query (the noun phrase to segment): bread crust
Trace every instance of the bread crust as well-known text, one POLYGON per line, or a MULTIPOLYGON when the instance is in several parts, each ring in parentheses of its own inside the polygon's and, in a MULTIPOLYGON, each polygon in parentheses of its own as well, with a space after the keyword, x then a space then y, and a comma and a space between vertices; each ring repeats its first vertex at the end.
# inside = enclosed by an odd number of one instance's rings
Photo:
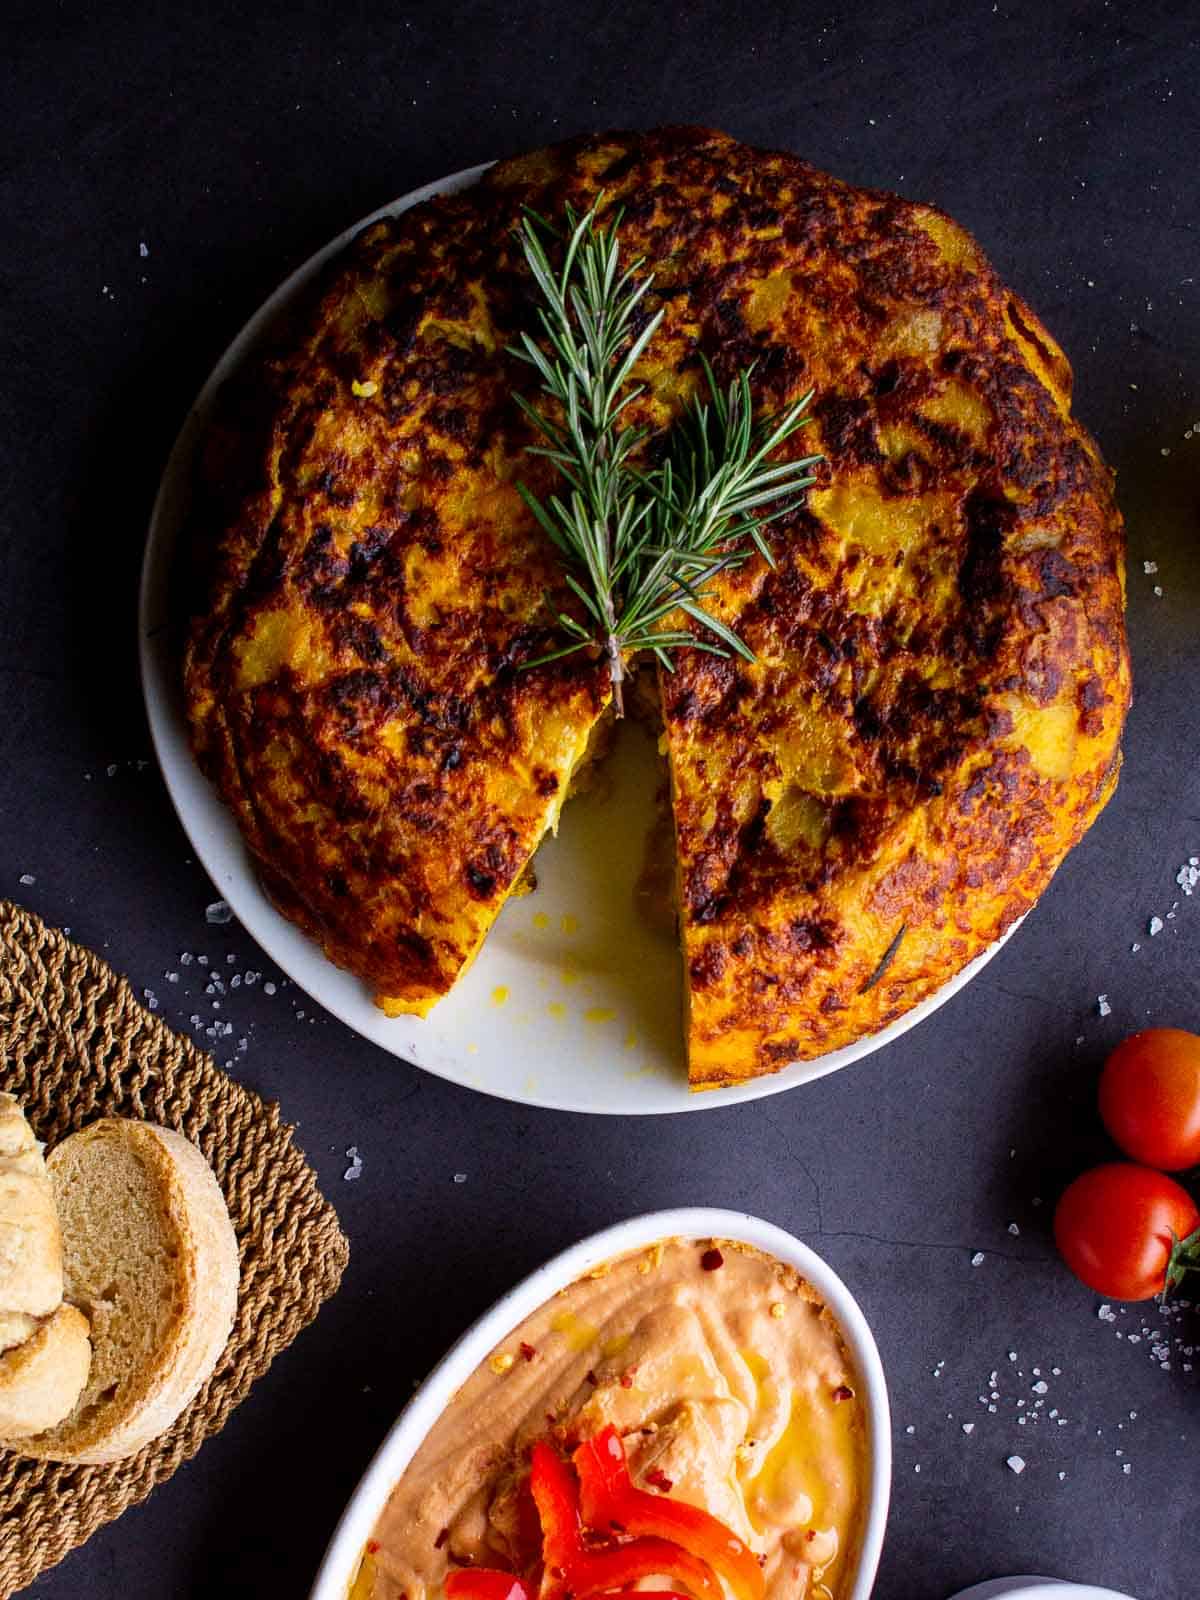
MULTIPOLYGON (((47 1167, 56 1186, 64 1184, 101 1145, 120 1143, 139 1160, 154 1198, 156 1232, 174 1267, 173 1312, 160 1340, 116 1384, 112 1394, 94 1392, 101 1381, 111 1388, 111 1371, 101 1361, 103 1342, 117 1334, 110 1307, 93 1306, 97 1355, 89 1383, 73 1412, 58 1426, 17 1444, 21 1453, 41 1459, 87 1464, 109 1463, 131 1455, 169 1428, 210 1376, 226 1344, 236 1313, 239 1278, 237 1241, 221 1191, 208 1164, 194 1145, 175 1131, 147 1123, 105 1117, 66 1140, 51 1153, 47 1167)), ((68 1230, 66 1245, 67 1294, 86 1305, 97 1287, 76 1279, 79 1243, 68 1230)))
POLYGON ((0 1439, 18 1441, 59 1424, 73 1410, 87 1380, 92 1355, 88 1321, 76 1307, 64 1303, 38 1324, 30 1337, 0 1355, 0 1439))

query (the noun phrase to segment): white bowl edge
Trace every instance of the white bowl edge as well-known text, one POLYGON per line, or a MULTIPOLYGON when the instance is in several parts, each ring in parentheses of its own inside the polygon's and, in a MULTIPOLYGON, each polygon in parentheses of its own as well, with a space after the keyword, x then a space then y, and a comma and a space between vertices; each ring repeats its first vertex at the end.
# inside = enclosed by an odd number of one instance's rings
POLYGON ((794 1267, 828 1305, 843 1336, 863 1386, 868 1426, 868 1474, 866 1505, 853 1584, 844 1600, 869 1600, 882 1549, 891 1487, 891 1423, 886 1381, 875 1340, 863 1313, 845 1283, 819 1255, 781 1227, 753 1215, 719 1208, 685 1207, 634 1216, 595 1233, 558 1254, 511 1289, 461 1335, 424 1381, 391 1427, 352 1495, 336 1527, 310 1593, 310 1600, 346 1600, 364 1547, 394 1485, 453 1396, 492 1348, 550 1297, 604 1261, 667 1238, 725 1238, 750 1244, 794 1267))

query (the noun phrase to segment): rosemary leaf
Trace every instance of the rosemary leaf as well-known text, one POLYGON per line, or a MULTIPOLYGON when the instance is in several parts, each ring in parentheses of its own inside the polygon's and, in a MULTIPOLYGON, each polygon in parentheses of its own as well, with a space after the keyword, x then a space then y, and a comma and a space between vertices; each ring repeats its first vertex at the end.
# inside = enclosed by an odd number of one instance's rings
POLYGON ((671 652, 684 647, 754 659, 748 646, 705 604, 714 579, 756 554, 775 565, 763 532, 770 522, 798 507, 819 455, 775 463, 770 458, 806 421, 811 392, 764 422, 752 417, 751 369, 742 370, 724 390, 702 355, 709 399, 695 401, 673 430, 662 465, 645 472, 633 464, 645 432, 625 424, 622 415, 643 389, 630 380, 662 321, 662 309, 645 319, 639 308, 653 281, 639 258, 621 271, 618 214, 606 229, 597 224, 603 196, 582 217, 567 206, 565 237, 537 213, 526 211, 522 226, 523 254, 543 302, 538 311, 539 339, 526 330, 510 353, 536 370, 550 412, 517 395, 520 411, 546 442, 529 450, 553 462, 569 493, 541 499, 524 484, 517 485, 525 502, 566 563, 565 579, 595 630, 560 612, 556 620, 573 642, 526 665, 541 665, 594 644, 607 658, 616 713, 621 716, 628 657, 644 649, 672 671, 671 652), (680 612, 702 632, 669 625, 680 612), (549 245, 563 246, 558 269, 550 260, 549 245))

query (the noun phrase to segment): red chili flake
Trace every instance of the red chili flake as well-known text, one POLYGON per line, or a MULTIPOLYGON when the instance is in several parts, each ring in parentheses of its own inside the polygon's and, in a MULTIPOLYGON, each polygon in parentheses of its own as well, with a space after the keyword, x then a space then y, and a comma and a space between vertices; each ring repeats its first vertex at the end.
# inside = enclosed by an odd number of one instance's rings
POLYGON ((521 1342, 519 1346, 520 1354, 526 1362, 531 1362, 537 1353, 535 1347, 525 1342, 521 1342))
POLYGON ((379 1541, 371 1538, 367 1543, 366 1548, 368 1553, 373 1555, 377 1553, 381 1547, 379 1541))
POLYGON ((593 1369, 589 1369, 586 1375, 587 1380, 593 1387, 598 1386, 599 1381, 593 1369))
POLYGON ((712 1271, 722 1268, 724 1260, 722 1252, 717 1247, 712 1247, 703 1253, 700 1260, 700 1264, 703 1270, 712 1271))
POLYGON ((673 1486, 673 1480, 666 1475, 661 1469, 654 1467, 645 1474, 646 1482, 658 1489, 664 1494, 669 1494, 673 1486))
POLYGON ((632 1389, 636 1367, 622 1374, 619 1381, 622 1388, 627 1389, 632 1389))
POLYGON ((809 1529, 806 1533, 805 1537, 808 1542, 812 1542, 816 1537, 815 1529, 809 1529))
POLYGON ((843 1384, 838 1386, 833 1392, 833 1399, 836 1401, 842 1401, 854 1399, 854 1391, 848 1386, 843 1384))
POLYGON ((448 1527, 444 1527, 435 1539, 435 1549, 441 1549, 448 1539, 450 1531, 448 1527))

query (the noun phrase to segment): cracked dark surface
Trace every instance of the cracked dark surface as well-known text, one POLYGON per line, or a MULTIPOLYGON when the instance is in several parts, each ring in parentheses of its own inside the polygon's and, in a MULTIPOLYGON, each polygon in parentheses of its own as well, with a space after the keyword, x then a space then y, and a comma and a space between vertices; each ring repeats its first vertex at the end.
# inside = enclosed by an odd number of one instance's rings
MULTIPOLYGON (((1184 6, 1002 3, 837 7, 578 7, 553 30, 545 7, 465 4, 365 13, 284 7, 18 8, 0 67, 8 118, 1 184, 8 231, 0 312, 7 362, 0 467, 5 513, 0 615, 0 888, 104 954, 180 1029, 209 1005, 180 951, 280 978, 238 926, 205 926, 214 889, 194 861, 153 767, 136 688, 133 607, 145 520, 177 423, 226 342, 283 275, 358 216, 439 174, 596 126, 703 120, 756 143, 787 147, 842 177, 936 203, 960 220, 1062 341, 1076 371, 1076 409, 1115 468, 1130 539, 1130 626, 1137 686, 1118 795, 986 974, 920 1027, 855 1067, 768 1102, 644 1122, 579 1118, 506 1105, 433 1080, 363 1044, 291 988, 240 990, 224 1002, 236 1075, 280 1101, 350 1233, 353 1258, 341 1293, 191 1465, 30 1590, 40 1600, 199 1600, 305 1594, 340 1507, 401 1404, 452 1339, 517 1277, 583 1234, 639 1210, 702 1202, 756 1211, 812 1242, 846 1279, 876 1331, 892 1391, 896 1463, 890 1524, 875 1600, 941 1600, 970 1581, 1030 1570, 1100 1583, 1146 1600, 1192 1600, 1196 1589, 1193 1479, 1200 1426, 1200 1377, 1115 1337, 1143 1318, 1108 1323, 1055 1262, 1048 1227, 1055 1193, 1083 1166, 1110 1153, 1094 1113, 1095 1072, 1118 1037, 1149 1022, 1200 1027, 1200 896, 1184 898, 1173 878, 1200 845, 1196 716, 1200 438, 1183 438, 1200 416, 1193 218, 1200 125, 1196 36, 1184 6), (1031 1363, 1043 1364, 1066 1426, 1016 1425, 1031 1363), (993 1368, 1005 1381, 996 1415, 978 1402, 993 1368), (1180 900, 1177 917, 1150 939, 1146 920, 1180 900), (362 1176, 345 1183, 349 1146, 362 1152, 362 1176), (1003 1463, 1016 1450, 1029 1464, 1018 1480, 1003 1463)), ((1200 1341, 1196 1316, 1159 1325, 1200 1341)))

